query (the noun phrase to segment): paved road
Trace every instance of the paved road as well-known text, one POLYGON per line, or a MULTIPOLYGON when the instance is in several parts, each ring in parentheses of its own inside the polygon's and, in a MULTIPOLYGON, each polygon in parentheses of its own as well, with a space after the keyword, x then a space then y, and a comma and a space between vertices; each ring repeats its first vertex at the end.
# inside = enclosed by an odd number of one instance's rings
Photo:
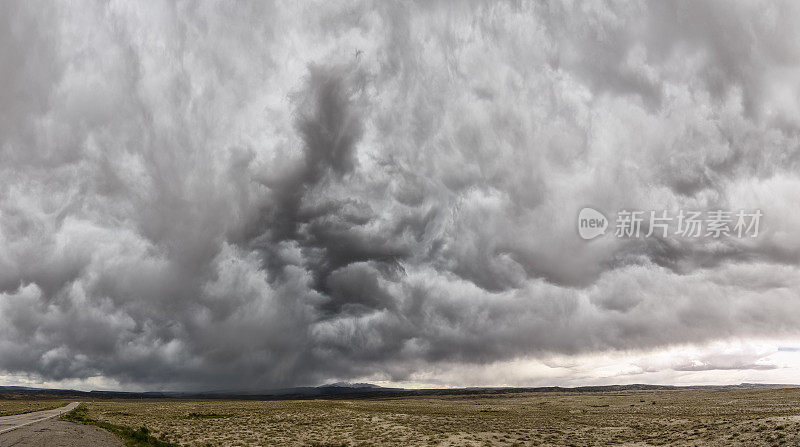
POLYGON ((86 446, 103 447, 119 447, 123 445, 120 439, 114 435, 98 427, 67 422, 57 418, 60 414, 70 411, 79 404, 75 402, 61 408, 18 415, 0 417, 0 447, 82 447, 86 446))
POLYGON ((18 428, 55 417, 72 410, 78 406, 79 402, 74 402, 56 409, 33 412, 22 414, 0 417, 0 435, 18 428))

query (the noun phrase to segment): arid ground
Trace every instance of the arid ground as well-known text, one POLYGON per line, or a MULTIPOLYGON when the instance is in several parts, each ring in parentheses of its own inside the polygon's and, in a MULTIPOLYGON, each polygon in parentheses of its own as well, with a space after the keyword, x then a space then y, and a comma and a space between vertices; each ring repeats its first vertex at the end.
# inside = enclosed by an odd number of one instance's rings
MULTIPOLYGON (((144 426, 157 438, 179 445, 443 445, 543 445, 576 446, 602 445, 759 446, 800 446, 800 387, 786 389, 642 391, 583 393, 531 393, 459 396, 455 395, 368 399, 250 401, 244 400, 125 400, 85 401, 81 410, 86 418, 137 429, 144 426)), ((0 411, 5 411, 10 402, 0 401, 0 411)), ((48 406, 32 402, 29 407, 48 406)), ((26 407, 14 401, 15 408, 26 407)))
POLYGON ((101 428, 91 425, 76 424, 61 420, 56 418, 30 425, 5 433, 0 434, 0 446, 5 447, 121 447, 125 444, 119 437, 101 428))
POLYGON ((0 417, 10 415, 34 412, 34 411, 49 410, 64 406, 70 402, 69 400, 53 399, 38 399, 34 400, 30 399, 22 399, 18 398, 14 399, 4 399, 0 398, 0 417))

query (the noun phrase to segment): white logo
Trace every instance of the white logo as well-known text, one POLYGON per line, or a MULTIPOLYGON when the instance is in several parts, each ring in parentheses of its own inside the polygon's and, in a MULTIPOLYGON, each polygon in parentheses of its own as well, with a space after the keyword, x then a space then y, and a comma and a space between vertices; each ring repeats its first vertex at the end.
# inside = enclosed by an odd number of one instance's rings
POLYGON ((578 217, 578 232, 581 238, 588 240, 592 239, 598 236, 603 235, 608 227, 608 221, 604 215, 596 210, 588 207, 580 210, 578 217))
MULTIPOLYGON (((721 210, 701 211, 691 211, 680 209, 677 214, 666 211, 621 210, 616 213, 615 227, 613 233, 618 238, 666 238, 672 236, 691 238, 709 237, 714 238, 743 238, 747 237, 754 238, 758 236, 761 217, 764 215, 760 210, 738 210, 738 212, 721 210)), ((606 233, 610 221, 600 212, 589 207, 580 210, 578 217, 578 234, 585 240, 593 239, 606 233)))

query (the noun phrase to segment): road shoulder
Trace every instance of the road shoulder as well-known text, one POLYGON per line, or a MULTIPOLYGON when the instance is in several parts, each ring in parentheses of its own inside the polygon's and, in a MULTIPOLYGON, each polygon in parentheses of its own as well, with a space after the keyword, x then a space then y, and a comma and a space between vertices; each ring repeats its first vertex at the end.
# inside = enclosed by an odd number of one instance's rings
POLYGON ((77 424, 61 420, 57 417, 47 420, 24 426, 0 435, 0 447, 83 447, 87 446, 106 447, 120 447, 124 445, 121 439, 115 435, 98 427, 90 425, 77 424))

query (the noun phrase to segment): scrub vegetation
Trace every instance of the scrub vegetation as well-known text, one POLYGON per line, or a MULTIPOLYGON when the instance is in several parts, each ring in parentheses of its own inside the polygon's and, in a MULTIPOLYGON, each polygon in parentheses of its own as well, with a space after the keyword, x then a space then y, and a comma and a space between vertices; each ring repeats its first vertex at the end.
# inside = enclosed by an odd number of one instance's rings
POLYGON ((147 427, 149 437, 177 445, 199 446, 292 445, 330 446, 409 445, 452 446, 535 446, 544 445, 599 446, 603 445, 746 446, 767 446, 800 445, 800 388, 780 389, 533 393, 354 399, 255 401, 241 400, 117 400, 86 402, 80 407, 81 417, 119 427, 147 427))

